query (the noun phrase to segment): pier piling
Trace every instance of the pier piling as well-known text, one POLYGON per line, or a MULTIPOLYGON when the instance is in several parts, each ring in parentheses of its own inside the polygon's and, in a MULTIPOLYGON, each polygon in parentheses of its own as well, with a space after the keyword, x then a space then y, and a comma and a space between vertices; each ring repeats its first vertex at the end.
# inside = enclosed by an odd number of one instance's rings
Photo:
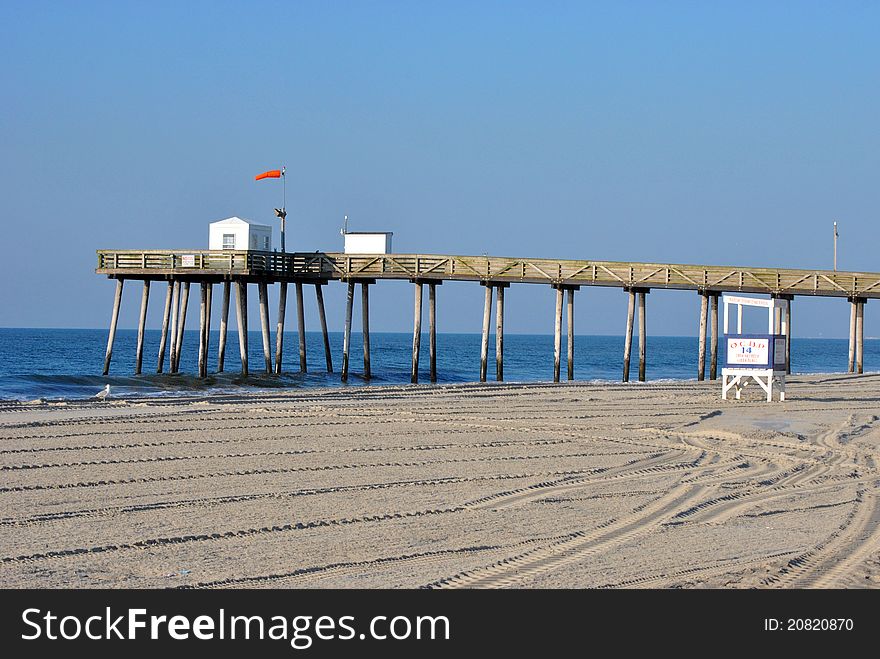
POLYGON ((282 281, 279 285, 279 303, 276 330, 275 370, 275 374, 280 374, 282 370, 283 358, 283 342, 287 295, 287 281, 282 281))
POLYGON ((213 285, 211 282, 207 282, 206 311, 205 342, 205 350, 206 370, 209 360, 210 338, 212 309, 213 285))
POLYGON ((485 290, 485 297, 483 317, 481 341, 480 376, 480 382, 486 382, 487 376, 488 346, 489 327, 492 301, 493 289, 490 282, 483 283, 485 290))
POLYGON ((422 298, 422 283, 418 280, 413 281, 414 287, 414 313, 413 336, 412 355, 411 378, 411 383, 417 383, 419 375, 420 342, 421 336, 422 298))
POLYGON ((200 318, 199 327, 200 331, 199 338, 198 365, 198 377, 203 378, 207 376, 206 356, 207 344, 206 338, 207 318, 208 310, 207 312, 208 285, 205 281, 200 283, 200 318))
POLYGON ((625 289, 628 294, 628 302, 627 319, 625 333, 623 371, 622 382, 629 382, 630 365, 632 346, 632 340, 636 294, 634 289, 625 289))
POLYGON ((176 349, 173 369, 173 373, 179 372, 179 368, 182 351, 183 340, 185 329, 185 324, 187 312, 190 287, 190 282, 181 282, 180 306, 177 330, 176 349))
POLYGON ((710 325, 711 331, 710 358, 710 370, 709 374, 710 380, 717 380, 717 366, 719 339, 718 330, 719 326, 718 321, 718 304, 719 294, 715 293, 711 295, 711 321, 710 325))
POLYGON ((791 375, 791 346, 793 334, 791 324, 791 304, 793 297, 790 296, 786 298, 786 360, 786 373, 791 375))
POLYGON ((437 380, 436 361, 436 285, 443 282, 429 282, 429 351, 430 373, 430 380, 433 384, 437 380))
POLYGON ((103 370, 103 375, 108 375, 112 356, 113 344, 114 344, 117 325, 123 290, 124 279, 120 278, 116 280, 116 287, 112 314, 103 370))
POLYGON ((228 280, 223 282, 223 294, 220 323, 218 349, 218 353, 217 372, 224 372, 225 353, 227 341, 230 294, 231 283, 228 280))
POLYGON ((857 374, 863 374, 864 332, 864 299, 859 298, 856 304, 856 321, 855 366, 857 374))
POLYGON ((648 291, 645 289, 640 289, 638 293, 639 315, 639 381, 644 382, 646 379, 646 345, 647 341, 646 332, 646 295, 648 291))
POLYGON ((709 294, 703 291, 699 292, 701 302, 698 341, 698 368, 697 377, 699 381, 705 380, 705 364, 707 333, 707 323, 709 300, 709 294))
POLYGON ((349 360, 353 305, 355 282, 350 279, 347 284, 346 316, 345 316, 343 340, 343 351, 341 375, 341 380, 347 383, 349 371, 349 360))
POLYGON ((853 373, 855 369, 855 356, 856 334, 857 306, 858 308, 857 298, 849 298, 850 306, 849 344, 848 355, 848 372, 853 373))
POLYGON ((180 304, 181 282, 178 280, 173 280, 173 295, 171 313, 170 346, 168 373, 174 373, 177 351, 177 328, 179 321, 179 310, 180 304))
POLYGON ((369 285, 374 282, 361 281, 362 305, 362 322, 363 344, 364 372, 364 378, 367 380, 371 379, 370 344, 369 323, 369 285))
POLYGON ((561 286, 554 286, 556 295, 555 296, 554 331, 554 358, 553 381, 557 383, 560 381, 561 349, 561 342, 562 322, 564 298, 564 292, 561 286))
POLYGON ((236 283, 236 312, 241 364, 241 373, 242 377, 247 377, 249 372, 248 356, 247 293, 246 282, 239 279, 236 283))
POLYGON ((173 292, 173 281, 169 280, 166 295, 160 339, 157 361, 157 373, 161 374, 163 370, 168 334, 173 292))
POLYGON ((323 281, 315 284, 316 299, 321 327, 325 355, 326 367, 328 374, 333 372, 332 358, 327 326, 322 287, 324 285, 323 281))
MULTIPOLYGON (((297 310, 297 318, 299 353, 300 373, 307 373, 306 333, 304 313, 303 286, 302 282, 296 281, 295 287, 297 310)), ((276 366, 277 373, 281 372, 279 364, 276 366)))
POLYGON ((570 381, 574 380, 574 294, 578 287, 568 287, 567 292, 568 305, 567 308, 567 379, 570 381))
POLYGON ((135 375, 141 374, 144 342, 144 336, 150 288, 150 280, 146 279, 143 282, 143 288, 141 305, 139 318, 136 350, 135 371, 135 375))
POLYGON ((506 283, 501 284, 496 283, 497 294, 496 303, 496 381, 503 381, 503 355, 504 333, 504 289, 510 285, 506 283))
POLYGON ((261 280, 258 284, 259 306, 262 336, 262 340, 266 373, 272 374, 272 357, 270 345, 268 298, 267 283, 261 280))
POLYGON ((772 294, 771 298, 783 300, 785 305, 782 308, 774 310, 774 333, 784 335, 786 344, 785 357, 785 366, 787 375, 791 372, 790 360, 791 338, 792 334, 791 329, 791 301, 794 295, 784 294, 772 294))

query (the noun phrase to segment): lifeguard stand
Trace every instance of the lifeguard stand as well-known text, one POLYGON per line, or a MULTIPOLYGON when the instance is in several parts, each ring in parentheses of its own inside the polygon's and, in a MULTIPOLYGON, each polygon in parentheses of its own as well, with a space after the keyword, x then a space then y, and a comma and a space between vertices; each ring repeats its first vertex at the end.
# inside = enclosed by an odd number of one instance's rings
POLYGON ((742 390, 751 379, 766 392, 768 402, 772 401, 774 383, 778 385, 779 401, 785 401, 786 351, 788 316, 786 302, 781 299, 766 299, 723 295, 724 313, 723 327, 726 343, 725 365, 722 369, 722 399, 726 399, 730 389, 735 389, 735 397, 739 400, 742 390), (766 308, 768 316, 767 334, 743 334, 743 307, 753 307, 766 308), (730 305, 736 306, 737 330, 735 334, 728 333, 730 305))

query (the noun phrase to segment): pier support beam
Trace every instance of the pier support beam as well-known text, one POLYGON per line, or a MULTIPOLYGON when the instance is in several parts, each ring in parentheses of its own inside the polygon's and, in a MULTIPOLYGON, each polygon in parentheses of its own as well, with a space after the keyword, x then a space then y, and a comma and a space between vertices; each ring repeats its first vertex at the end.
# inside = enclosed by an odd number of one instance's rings
POLYGON ((187 312, 190 287, 190 282, 181 282, 180 304, 179 317, 177 329, 177 335, 175 361, 173 369, 173 373, 179 372, 183 341, 185 329, 185 324, 187 312))
POLYGON ((367 380, 371 379, 370 345, 369 324, 369 285, 375 281, 361 281, 362 305, 362 323, 363 345, 364 371, 364 378, 367 380))
POLYGON ((504 289, 510 285, 506 283, 495 283, 497 293, 496 302, 496 381, 503 381, 503 352, 504 330, 504 289))
POLYGON ((299 351, 300 373, 307 373, 306 333, 304 311, 303 288, 302 282, 296 281, 295 285, 297 312, 297 321, 298 333, 299 351))
POLYGON ((564 292, 562 288, 558 286, 554 286, 556 293, 554 321, 554 360, 553 381, 557 383, 560 381, 561 347, 562 322, 564 298, 564 292))
POLYGON ((791 307, 793 296, 786 299, 786 323, 785 327, 786 341, 786 373, 791 375, 791 346, 793 334, 792 332, 791 307))
POLYGON ((172 302, 174 283, 169 281, 166 295, 160 339, 157 362, 157 373, 162 373, 164 364, 172 302))
POLYGON ((205 378, 207 375, 207 362, 206 358, 207 344, 206 338, 207 320, 208 310, 207 312, 208 285, 205 281, 200 283, 200 330, 199 341, 198 364, 198 378, 205 378))
POLYGON ((646 299, 647 289, 640 289, 638 292, 639 318, 639 381, 644 382, 646 379, 646 344, 647 340, 646 333, 646 299))
POLYGON ((413 336, 412 355, 411 378, 411 383, 417 383, 419 375, 420 341, 421 337, 422 299, 422 284, 419 280, 414 280, 414 315, 413 336))
POLYGON ((703 291, 699 291, 701 304, 700 309, 700 315, 698 341, 698 368, 697 377, 699 381, 705 380, 705 364, 707 333, 707 324, 709 300, 709 293, 703 291))
POLYGON ((635 300, 636 294, 634 289, 625 289, 628 293, 628 306, 624 348, 623 376, 622 377, 623 382, 629 382, 631 352, 635 305, 635 300))
POLYGON ((150 288, 150 280, 144 280, 143 285, 143 289, 138 328, 136 352, 135 375, 141 374, 142 368, 142 363, 145 328, 150 288))
POLYGON ((177 280, 173 282, 173 295, 171 313, 170 346, 169 363, 168 372, 175 373, 175 367, 177 351, 177 327, 179 320, 180 294, 181 290, 181 282, 177 280))
POLYGON ((646 369, 646 334, 645 297, 649 290, 644 288, 624 288, 629 295, 627 321, 625 337, 624 356, 623 381, 628 383, 629 379, 632 345, 632 339, 636 301, 638 301, 639 319, 639 381, 645 381, 646 369))
POLYGON ((272 357, 270 343, 267 284, 264 280, 258 283, 259 306, 262 335, 262 340, 266 373, 272 374, 272 357))
POLYGON ((566 304, 564 297, 566 290, 567 292, 567 380, 574 380, 574 292, 579 290, 579 286, 556 284, 551 284, 556 291, 556 299, 554 331, 554 382, 559 382, 561 377, 561 343, 563 308, 566 304))
POLYGON ((430 372, 430 380, 433 384, 437 381, 436 360, 436 286, 443 283, 442 282, 431 282, 428 284, 429 290, 429 350, 430 372))
POLYGON ((328 374, 333 372, 332 360, 324 303, 322 288, 325 282, 315 283, 316 299, 321 327, 325 354, 326 367, 328 374))
POLYGON ((863 374, 864 331, 864 306, 866 299, 862 298, 858 298, 856 310, 856 332, 855 355, 855 361, 856 373, 863 374))
POLYGON ((483 282, 485 289, 485 299, 483 317, 481 341, 480 378, 480 382, 486 382, 487 376, 488 344, 489 328, 491 312, 493 289, 491 283, 487 282, 483 282))
POLYGON ((711 380, 717 380, 717 367, 719 340, 718 330, 719 326, 718 321, 718 306, 719 294, 715 293, 711 295, 711 321, 710 325, 711 331, 710 362, 710 372, 709 376, 711 380))
POLYGON ((276 375, 282 373, 283 353, 283 341, 287 295, 287 282, 282 280, 279 284, 279 303, 276 330, 275 370, 276 375))
POLYGON ((248 356, 247 293, 246 282, 239 280, 236 283, 236 311, 241 363, 241 375, 246 378, 249 372, 248 361, 248 356))
POLYGON ((225 355, 227 340, 230 293, 231 283, 228 281, 223 281, 223 296, 221 312, 219 336, 217 372, 224 372, 225 355))
POLYGON ((124 283, 124 279, 120 278, 116 280, 116 286, 113 309, 112 313, 107 346, 105 356, 103 371, 103 375, 108 375, 110 366, 117 325, 123 290, 124 283))
POLYGON ((352 317, 355 282, 349 279, 347 286, 346 314, 345 318, 343 340, 343 351, 341 377, 342 382, 347 382, 349 371, 349 360, 352 317))
POLYGON ((794 296, 790 294, 771 294, 771 299, 779 299, 784 301, 784 306, 780 309, 774 309, 774 333, 784 335, 786 344, 785 361, 786 373, 791 374, 790 356, 792 332, 791 331, 791 302, 794 296))
POLYGON ((567 298, 568 302, 567 311, 567 379, 570 381, 574 380, 574 292, 580 288, 573 286, 567 288, 567 298))
POLYGON ((210 337, 212 309, 213 285, 210 281, 206 285, 207 289, 206 302, 206 314, 205 337, 205 351, 206 371, 209 360, 210 337))
POLYGON ((855 356, 856 334, 857 306, 858 308, 857 298, 848 298, 850 305, 849 343, 848 356, 848 372, 853 373, 855 369, 855 356))

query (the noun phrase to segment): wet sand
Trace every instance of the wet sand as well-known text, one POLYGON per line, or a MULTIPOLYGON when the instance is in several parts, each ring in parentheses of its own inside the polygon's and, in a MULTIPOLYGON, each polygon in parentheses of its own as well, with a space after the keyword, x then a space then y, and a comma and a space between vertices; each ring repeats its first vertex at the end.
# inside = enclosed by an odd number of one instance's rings
POLYGON ((215 397, 0 405, 0 585, 7 587, 519 587, 770 587, 880 587, 880 471, 880 376, 794 376, 787 387, 788 402, 765 403, 756 387, 747 389, 743 400, 720 401, 720 383, 470 385, 354 388, 215 397))

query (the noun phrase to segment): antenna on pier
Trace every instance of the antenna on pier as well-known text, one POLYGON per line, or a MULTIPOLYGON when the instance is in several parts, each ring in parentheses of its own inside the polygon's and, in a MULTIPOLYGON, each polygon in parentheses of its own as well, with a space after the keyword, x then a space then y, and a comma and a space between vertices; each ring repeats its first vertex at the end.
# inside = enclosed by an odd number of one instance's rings
POLYGON ((346 214, 344 217, 344 224, 342 229, 340 233, 344 236, 348 233, 347 231, 348 221, 348 217, 346 214))
POLYGON ((834 221, 834 232, 833 236, 834 240, 833 266, 834 271, 837 271, 837 252, 838 230, 838 225, 837 221, 834 221))

